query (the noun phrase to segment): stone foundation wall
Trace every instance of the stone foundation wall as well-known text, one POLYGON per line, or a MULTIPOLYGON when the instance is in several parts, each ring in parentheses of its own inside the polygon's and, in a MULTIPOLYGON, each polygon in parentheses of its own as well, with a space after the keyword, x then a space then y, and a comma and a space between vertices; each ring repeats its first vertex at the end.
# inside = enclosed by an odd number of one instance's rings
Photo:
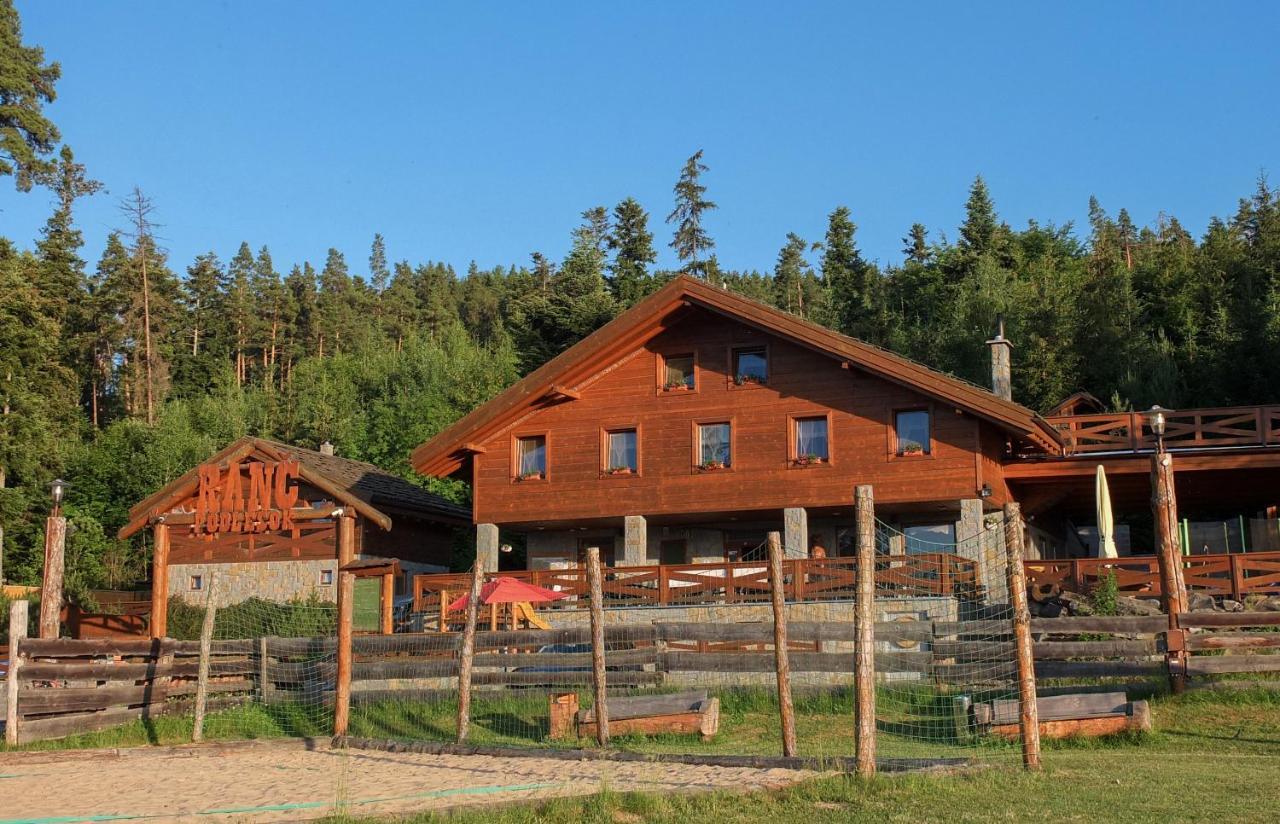
POLYGON ((230 563, 179 564, 169 566, 169 593, 195 605, 205 605, 208 585, 215 575, 218 579, 215 603, 220 608, 240 603, 252 597, 283 603, 292 600, 310 598, 314 592, 322 600, 332 602, 337 600, 337 560, 295 560, 262 562, 230 563), (191 590, 192 576, 200 576, 204 589, 191 590), (329 571, 333 584, 321 585, 321 571, 329 571))

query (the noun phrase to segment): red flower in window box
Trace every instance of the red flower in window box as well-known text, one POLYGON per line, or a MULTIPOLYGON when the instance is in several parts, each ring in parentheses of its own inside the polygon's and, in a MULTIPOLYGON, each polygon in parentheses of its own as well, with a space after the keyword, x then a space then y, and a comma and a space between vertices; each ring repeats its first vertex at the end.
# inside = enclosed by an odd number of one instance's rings
POLYGON ((705 461, 699 465, 699 469, 703 471, 716 471, 726 469, 728 465, 723 461, 705 461))
POLYGON ((808 466, 825 464, 828 459, 815 454, 806 454, 796 458, 794 463, 799 466, 808 466))
POLYGON ((923 445, 914 442, 910 442, 902 445, 901 449, 899 454, 903 456, 920 456, 924 454, 924 450, 923 445))
POLYGON ((607 470, 607 474, 611 476, 621 476, 634 474, 630 466, 614 466, 616 467, 611 467, 607 470))
POLYGON ((688 391, 693 387, 687 382, 683 381, 669 381, 664 385, 663 390, 666 392, 671 392, 688 391))

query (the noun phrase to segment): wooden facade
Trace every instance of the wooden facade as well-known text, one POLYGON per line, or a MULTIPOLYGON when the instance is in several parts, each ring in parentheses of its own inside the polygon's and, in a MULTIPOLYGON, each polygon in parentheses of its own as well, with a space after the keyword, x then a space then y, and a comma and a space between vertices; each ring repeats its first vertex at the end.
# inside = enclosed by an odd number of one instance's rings
MULTIPOLYGON (((695 279, 682 276, 414 451, 413 464, 422 474, 461 477, 472 483, 481 554, 496 564, 500 533, 527 540, 531 568, 560 569, 578 559, 587 543, 621 566, 731 560, 786 521, 789 557, 802 557, 814 543, 837 555, 852 523, 852 488, 863 483, 874 486, 878 515, 902 530, 936 527, 942 542, 981 533, 983 516, 1011 502, 1021 503, 1035 537, 1027 551, 1058 552, 1045 536, 1070 534, 1091 521, 1093 475, 1100 462, 1111 476, 1119 516, 1150 511, 1149 466, 1155 440, 1141 413, 1101 414, 1096 399, 1079 392, 1045 418, 1005 397, 695 279), (799 428, 826 433, 820 454, 800 455, 799 428), (902 415, 914 415, 917 445, 904 448, 902 415), (539 557, 559 565, 536 567, 539 557)), ((1165 446, 1176 455, 1178 497, 1211 514, 1226 507, 1274 518, 1280 469, 1280 407, 1169 412, 1165 446)), ((1152 551, 1154 538, 1137 534, 1134 552, 1152 551)), ((1008 368, 1003 349, 992 370, 1008 368)), ((1064 538, 1062 552, 1076 552, 1064 538)))

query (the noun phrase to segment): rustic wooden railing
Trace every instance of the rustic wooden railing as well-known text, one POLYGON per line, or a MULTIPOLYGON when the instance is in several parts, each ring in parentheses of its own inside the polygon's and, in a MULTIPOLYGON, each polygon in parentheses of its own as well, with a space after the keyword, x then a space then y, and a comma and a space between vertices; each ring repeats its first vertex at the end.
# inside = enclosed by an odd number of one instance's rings
MULTIPOLYGON (((1280 551, 1184 556, 1184 577, 1188 589, 1214 596, 1221 596, 1243 601, 1248 595, 1280 595, 1280 551)), ((1137 556, 1114 559, 1088 558, 1061 560, 1033 560, 1024 562, 1028 579, 1031 585, 1057 585, 1066 590, 1081 593, 1088 593, 1108 571, 1115 573, 1119 590, 1123 593, 1157 597, 1162 594, 1158 562, 1156 556, 1137 556)))
MULTIPOLYGON (((616 567, 605 570, 604 595, 606 606, 668 606, 768 602, 770 595, 767 564, 761 562, 728 562, 716 563, 616 567)), ((976 563, 952 553, 932 553, 885 557, 876 565, 877 592, 883 596, 971 596, 979 593, 976 563)), ((784 560, 785 590, 789 602, 853 599, 856 587, 856 563, 854 558, 784 560)), ((499 574, 567 594, 565 599, 544 605, 551 609, 575 609, 584 607, 588 588, 585 568, 503 571, 499 574)), ((414 609, 420 612, 439 611, 442 591, 451 601, 468 591, 470 574, 436 574, 414 576, 414 609)))
MULTIPOLYGON (((1167 412, 1165 446, 1171 450, 1199 449, 1219 447, 1280 446, 1280 406, 1253 406, 1197 409, 1167 412)), ((1048 422, 1060 431, 1065 441, 1065 451, 1068 456, 1110 452, 1139 452, 1155 449, 1155 439, 1142 412, 1129 412, 1047 417, 1048 422)))

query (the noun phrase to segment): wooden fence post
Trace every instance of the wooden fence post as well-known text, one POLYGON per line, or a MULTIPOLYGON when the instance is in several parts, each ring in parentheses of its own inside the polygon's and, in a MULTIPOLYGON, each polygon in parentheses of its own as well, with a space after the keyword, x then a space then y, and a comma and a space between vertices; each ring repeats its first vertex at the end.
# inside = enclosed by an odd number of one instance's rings
POLYGON ((192 741, 199 742, 203 740, 203 729, 206 712, 211 646, 216 614, 216 593, 219 576, 210 573, 207 591, 206 611, 204 616, 201 634, 193 724, 192 741))
POLYGON ((268 670, 269 664, 269 647, 268 636, 260 637, 258 645, 259 683, 260 702, 264 705, 268 704, 269 678, 268 670))
POLYGON ((151 597, 150 634, 151 638, 163 638, 167 633, 168 579, 169 551, 170 545, 168 524, 160 522, 153 526, 152 590, 151 597))
POLYGON ((592 646, 592 662, 594 693, 593 715, 595 719, 598 743, 602 746, 607 746, 609 742, 609 730, 605 665, 603 601, 603 586, 598 547, 589 547, 587 551, 587 569, 590 592, 590 615, 592 646))
POLYGON ((857 588, 855 607, 855 682, 857 725, 856 752, 856 768, 859 775, 869 776, 876 772, 876 730, 875 651, 874 629, 875 619, 875 520, 873 486, 861 484, 855 491, 857 542, 856 572, 857 588))
POLYGON ((335 695, 334 735, 346 735, 349 727, 353 651, 352 645, 354 608, 354 574, 339 570, 338 616, 335 695))
POLYGON ((457 743, 464 743, 469 731, 472 672, 480 597, 484 576, 482 560, 478 554, 472 570, 472 581, 465 611, 465 623, 461 644, 458 673, 458 700, 457 743))
POLYGON ((1040 746, 1038 712, 1030 616, 1027 599, 1027 585, 1023 562, 1023 525, 1018 502, 1009 502, 1004 507, 1004 522, 1008 577, 1016 649, 1019 690, 1020 724, 1024 766, 1030 770, 1038 770, 1040 766, 1040 746))
POLYGON ((60 619, 63 597, 63 581, 65 556, 66 518, 60 515, 47 517, 44 564, 41 592, 39 634, 40 639, 55 639, 59 637, 60 619))
POLYGON ((1184 692, 1186 679, 1186 655, 1183 631, 1179 628, 1178 615, 1186 610, 1187 597, 1177 522, 1176 498, 1172 457, 1166 452, 1161 451, 1152 456, 1151 472, 1152 504, 1163 600, 1169 623, 1166 657, 1169 673, 1171 691, 1176 694, 1184 692))
POLYGON ((9 647, 9 662, 6 680, 6 717, 5 725, 6 743, 11 746, 18 745, 19 725, 18 703, 20 671, 24 662, 20 650, 21 642, 26 638, 29 618, 29 602, 25 600, 16 600, 10 603, 8 643, 9 647))
POLYGON ((783 756, 788 757, 796 756, 796 736, 794 710, 791 688, 787 635, 787 620, 785 608, 785 582, 783 567, 781 538, 778 532, 772 531, 767 534, 772 607, 774 622, 773 632, 779 709, 781 723, 783 756))

